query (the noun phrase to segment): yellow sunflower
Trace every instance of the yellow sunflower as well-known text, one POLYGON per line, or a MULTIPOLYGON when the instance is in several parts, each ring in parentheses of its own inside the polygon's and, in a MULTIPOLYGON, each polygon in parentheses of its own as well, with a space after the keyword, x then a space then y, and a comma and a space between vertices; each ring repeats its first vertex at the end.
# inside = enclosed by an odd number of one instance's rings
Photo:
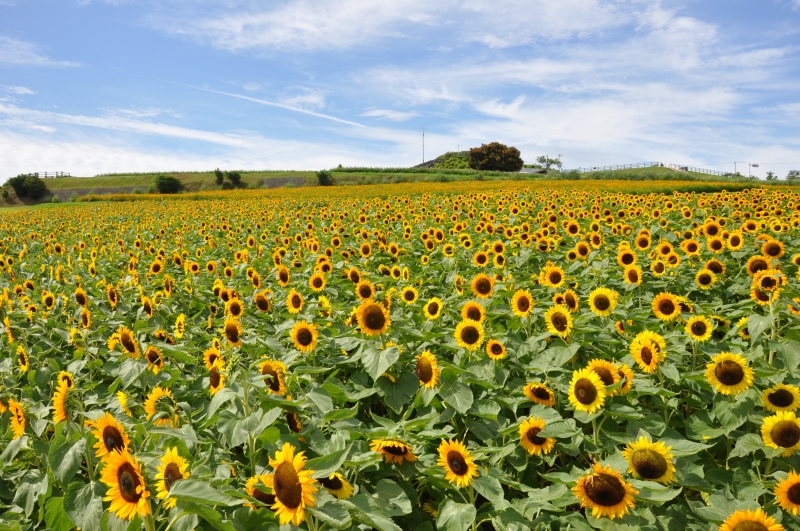
POLYGON ((154 346, 150 345, 145 351, 144 356, 148 363, 148 367, 154 374, 158 374, 164 366, 164 360, 160 350, 154 346))
MULTIPOLYGON (((598 359, 592 359, 586 367, 597 375, 606 387, 609 387, 617 383, 620 379, 619 371, 617 369, 612 363, 606 360, 598 359)), ((609 394, 612 395, 617 394, 616 390, 609 394)))
POLYGON ((301 294, 294 289, 292 289, 287 296, 286 301, 286 307, 290 314, 298 314, 302 309, 305 303, 305 302, 301 294))
POLYGON ((423 310, 425 317, 430 320, 434 320, 438 318, 441 314, 442 310, 442 301, 437 297, 433 297, 424 305, 423 310))
POLYGON ((704 316, 692 316, 688 320, 684 330, 691 339, 699 343, 704 342, 711 338, 713 330, 713 324, 704 316))
POLYGON ((185 314, 182 313, 177 317, 174 328, 175 338, 181 339, 186 331, 185 324, 186 318, 185 314))
POLYGON ((485 349, 488 357, 493 360, 498 360, 502 359, 506 357, 507 353, 505 346, 499 341, 494 339, 487 342, 485 349))
POLYGON ((123 427, 110 413, 105 412, 92 424, 93 428, 92 432, 97 441, 94 445, 96 457, 101 458, 116 451, 119 452, 129 448, 130 440, 123 427))
POLYGON ((762 438, 765 445, 775 449, 783 450, 782 457, 788 457, 795 453, 800 447, 800 419, 797 418, 794 412, 779 412, 774 415, 764 419, 761 429, 762 438))
MULTIPOLYGON (((166 449, 168 450, 161 459, 160 465, 156 466, 157 474, 155 475, 156 483, 156 498, 163 500, 167 497, 172 486, 175 481, 188 478, 190 474, 188 470, 189 462, 179 455, 176 447, 166 449)), ((163 505, 164 509, 170 509, 176 505, 177 499, 171 498, 165 501, 163 505)))
MULTIPOLYGON (((263 486, 266 480, 266 475, 257 475, 248 479, 244 488, 245 493, 259 502, 264 506, 271 507, 275 502, 275 496, 271 489, 264 489, 257 487, 260 482, 263 486), (265 490, 269 490, 270 492, 265 492, 265 490)), ((261 508, 249 503, 245 503, 244 506, 255 510, 261 508)))
POLYGON ((726 519, 720 527, 718 531, 784 531, 784 527, 776 522, 774 518, 769 516, 759 508, 755 510, 737 510, 726 519))
POLYGON ((546 385, 535 382, 527 383, 523 389, 523 393, 533 402, 539 404, 549 407, 553 407, 555 404, 555 395, 546 385))
POLYGON ((752 386, 753 382, 753 370, 748 366, 745 358, 738 354, 734 354, 726 352, 723 352, 711 358, 713 362, 707 365, 706 380, 720 393, 724 395, 736 395, 752 386))
POLYGON ((287 393, 284 376, 287 370, 287 368, 285 364, 279 361, 266 359, 259 366, 259 370, 262 376, 265 376, 264 380, 269 392, 282 396, 287 393))
POLYGON ((215 362, 219 360, 223 369, 225 366, 225 362, 224 358, 218 349, 212 346, 205 350, 203 354, 203 360, 206 368, 209 370, 213 367, 215 362))
POLYGON ((569 390, 569 400, 576 409, 591 414, 603 407, 606 395, 606 387, 598 375, 593 371, 587 368, 574 371, 569 390))
POLYGON ((484 339, 484 330, 482 324, 479 322, 471 320, 462 320, 456 327, 454 334, 454 338, 459 346, 470 351, 474 351, 481 347, 484 339))
POLYGON ((353 495, 354 489, 344 476, 340 472, 336 472, 325 478, 321 478, 318 480, 321 485, 338 499, 345 499, 350 497, 353 495))
POLYGON ((223 371, 222 361, 219 358, 212 366, 209 372, 209 389, 211 396, 216 395, 219 391, 225 387, 226 376, 223 371))
POLYGON ((64 381, 60 381, 52 398, 53 404, 53 422, 57 424, 62 421, 67 420, 68 416, 67 405, 68 394, 71 387, 64 381))
POLYGON ((625 283, 635 285, 640 285, 642 281, 642 269, 634 264, 632 264, 625 267, 623 271, 623 276, 625 283))
POLYGON ((125 520, 132 520, 137 514, 142 518, 152 513, 148 500, 150 493, 146 488, 145 481, 141 471, 141 463, 125 449, 120 452, 112 452, 105 458, 100 480, 109 487, 104 501, 111 502, 109 510, 119 518, 125 520))
POLYGON ((784 411, 795 412, 800 406, 800 389, 793 385, 778 384, 763 391, 761 396, 764 407, 774 413, 784 411))
MULTIPOLYGON (((169 389, 165 389, 158 385, 149 394, 145 401, 144 406, 146 414, 146 419, 149 420, 157 413, 158 401, 162 398, 168 398, 172 408, 175 409, 173 394, 169 389)), ((162 427, 173 427, 174 421, 169 418, 169 415, 157 419, 154 425, 162 427)))
POLYGON ((391 463, 402 464, 404 461, 413 462, 417 461, 417 457, 415 456, 411 447, 405 443, 397 440, 389 439, 375 439, 370 444, 371 450, 384 456, 386 462, 391 463))
POLYGON ((514 294, 511 301, 511 309, 515 316, 522 318, 527 317, 530 313, 534 304, 534 300, 531 294, 527 290, 519 289, 514 294))
POLYGON ((539 279, 539 284, 552 288, 559 288, 565 281, 566 275, 563 269, 555 265, 551 262, 548 262, 545 268, 540 272, 539 279))
POLYGON ((471 282, 471 288, 474 295, 479 298, 487 298, 491 297, 493 291, 495 279, 494 278, 482 273, 474 277, 471 282))
POLYGON ((445 479, 459 487, 469 487, 474 477, 478 477, 478 466, 474 463, 474 459, 463 443, 455 440, 442 441, 438 449, 439 459, 438 457, 437 464, 446 471, 445 479))
POLYGON ((695 284, 702 290, 709 290, 715 283, 717 279, 716 274, 710 270, 705 268, 698 271, 695 276, 695 284))
POLYGON ((74 387, 75 384, 73 375, 70 372, 61 370, 56 379, 59 384, 63 382, 70 388, 74 387))
POLYGON ((543 438, 538 436, 539 432, 545 427, 546 423, 543 419, 532 417, 520 423, 518 432, 520 437, 520 444, 529 454, 534 455, 547 454, 551 452, 555 445, 557 439, 551 438, 543 438))
POLYGON ((570 309, 564 305, 556 305, 547 310, 544 316, 547 329, 552 334, 557 335, 563 338, 567 338, 572 330, 573 324, 570 309))
POLYGON ((668 322, 673 320, 679 316, 680 312, 680 302, 677 296, 664 292, 654 297, 652 304, 652 310, 656 317, 663 321, 668 322))
POLYGON ((409 305, 414 303, 418 298, 418 291, 414 287, 408 286, 402 289, 400 298, 402 299, 404 303, 409 305))
POLYGON ((231 298, 226 302, 225 307, 225 311, 226 315, 232 318, 239 319, 244 315, 245 311, 242 301, 237 298, 231 298))
POLYGON ((647 437, 642 436, 634 442, 627 445, 622 454, 628 462, 628 472, 636 477, 650 481, 654 481, 666 484, 675 481, 675 473, 676 469, 673 462, 674 457, 671 453, 672 448, 660 442, 654 443, 647 437))
POLYGON ((326 284, 326 280, 323 274, 318 272, 313 274, 308 280, 308 284, 311 289, 316 292, 320 292, 325 288, 326 284))
POLYGON ((589 305, 592 312, 599 316, 608 316, 614 309, 617 303, 618 295, 616 291, 601 287, 593 290, 589 296, 589 305))
POLYGON ((296 322, 291 331, 291 337, 295 347, 302 352, 309 352, 313 350, 317 344, 318 334, 316 326, 305 321, 296 322))
POLYGON ((273 490, 275 501, 271 507, 278 517, 281 525, 291 524, 298 526, 304 521, 305 509, 315 506, 316 500, 314 495, 317 491, 316 480, 312 477, 314 470, 305 470, 306 459, 303 452, 295 453, 296 448, 288 442, 283 444, 282 449, 276 452, 275 458, 269 458, 269 464, 276 471, 272 474, 263 475, 264 484, 273 490))
POLYGON ((391 323, 388 310, 382 305, 370 300, 365 300, 359 306, 357 312, 357 319, 361 332, 369 336, 380 335, 385 333, 391 323))
POLYGON ((131 358, 138 359, 140 355, 140 347, 132 331, 126 327, 120 327, 117 331, 119 344, 123 347, 123 353, 128 354, 131 358))
POLYGON ((486 316, 486 311, 483 305, 476 301, 468 301, 462 306, 461 315, 462 319, 466 320, 468 319, 473 321, 482 322, 486 316))
POLYGON ((20 373, 24 374, 29 370, 30 366, 30 362, 28 356, 23 347, 19 345, 16 350, 18 365, 19 363, 20 373))
POLYGON ((785 511, 797 516, 800 514, 800 474, 790 470, 786 479, 779 481, 774 488, 773 493, 776 497, 778 505, 785 511))
POLYGON ((620 518, 628 514, 630 509, 636 507, 633 495, 638 494, 637 490, 623 480, 621 475, 609 466, 603 467, 598 461, 594 466, 591 473, 580 478, 572 490, 583 508, 590 509, 595 518, 606 516, 611 519, 620 518))
POLYGON ((9 398, 8 403, 8 409, 11 415, 10 424, 13 435, 12 440, 16 440, 24 435, 26 424, 26 416, 21 404, 12 398, 9 398))
POLYGON ((415 372, 421 386, 431 390, 437 385, 441 370, 438 365, 437 359, 429 350, 425 350, 422 354, 415 357, 416 361, 415 372))
POLYGON ((625 395, 632 389, 633 383, 634 375, 630 367, 626 364, 620 364, 617 366, 618 376, 623 382, 622 386, 618 390, 619 395, 625 395))
POLYGON ((241 340, 242 328, 238 321, 232 318, 227 318, 224 323, 223 332, 228 342, 231 346, 236 347, 241 345, 241 340))

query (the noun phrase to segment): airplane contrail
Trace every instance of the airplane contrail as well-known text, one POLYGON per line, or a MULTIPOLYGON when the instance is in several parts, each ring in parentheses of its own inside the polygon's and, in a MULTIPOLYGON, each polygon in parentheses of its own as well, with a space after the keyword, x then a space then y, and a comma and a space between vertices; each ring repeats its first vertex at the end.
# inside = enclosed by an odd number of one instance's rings
POLYGON ((312 111, 302 108, 262 99, 221 91, 194 86, 176 82, 170 82, 170 83, 195 89, 208 92, 224 95, 258 103, 264 105, 276 107, 330 120, 349 125, 360 127, 366 127, 365 125, 324 114, 312 111))

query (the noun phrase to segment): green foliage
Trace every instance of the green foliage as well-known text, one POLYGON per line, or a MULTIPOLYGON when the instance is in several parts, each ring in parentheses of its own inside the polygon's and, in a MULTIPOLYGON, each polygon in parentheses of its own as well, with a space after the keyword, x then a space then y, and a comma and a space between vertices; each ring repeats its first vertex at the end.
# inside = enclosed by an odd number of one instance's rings
POLYGON ((0 192, 0 194, 4 200, 6 200, 8 199, 10 194, 9 194, 8 190, 4 187, 2 188, 2 192, 0 192))
POLYGON ((27 197, 27 187, 25 181, 28 175, 18 175, 9 179, 6 184, 11 186, 15 192, 18 197, 27 197))
POLYGON ((497 142, 493 142, 470 150, 469 164, 472 169, 492 171, 519 172, 523 164, 518 148, 510 147, 497 142))
POLYGON ((241 181, 242 177, 240 172, 236 171, 229 171, 225 173, 227 178, 234 186, 238 186, 241 181))
POLYGON ((40 199, 47 191, 46 183, 40 178, 34 175, 32 175, 25 178, 24 185, 26 191, 26 195, 33 199, 40 199))
POLYGON ((225 177, 223 172, 218 168, 217 167, 214 171, 216 185, 222 185, 225 177))
POLYGON ((179 192, 183 187, 182 183, 178 178, 171 176, 159 175, 156 179, 155 186, 159 193, 166 194, 173 194, 179 192))
POLYGON ((800 170, 792 169, 794 170, 789 170, 786 177, 786 180, 793 180, 800 179, 800 170))
POLYGON ((322 186, 331 186, 334 184, 332 175, 330 171, 325 170, 321 170, 316 173, 316 177, 319 185, 322 186))

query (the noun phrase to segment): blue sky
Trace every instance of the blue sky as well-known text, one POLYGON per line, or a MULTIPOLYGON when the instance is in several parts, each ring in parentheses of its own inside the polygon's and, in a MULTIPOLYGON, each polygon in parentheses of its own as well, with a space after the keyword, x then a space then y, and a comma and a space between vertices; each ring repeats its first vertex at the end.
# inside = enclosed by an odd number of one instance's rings
POLYGON ((0 179, 22 172, 65 171, 77 175, 130 171, 233 169, 318 169, 337 165, 408 166, 422 161, 421 128, 425 127, 426 157, 495 141, 517 146, 528 163, 542 154, 561 155, 566 167, 657 161, 696 165, 726 171, 759 162, 758 175, 770 170, 781 176, 800 165, 800 0, 686 0, 682 1, 605 0, 282 0, 0 0, 0 179))

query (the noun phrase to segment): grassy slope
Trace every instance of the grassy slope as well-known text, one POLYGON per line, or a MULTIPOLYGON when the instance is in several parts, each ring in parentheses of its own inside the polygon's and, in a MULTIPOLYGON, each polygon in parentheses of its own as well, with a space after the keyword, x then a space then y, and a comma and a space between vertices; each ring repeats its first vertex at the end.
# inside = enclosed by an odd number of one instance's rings
MULTIPOLYGON (((176 176, 182 180, 187 189, 193 191, 218 189, 213 172, 205 173, 161 173, 121 175, 94 177, 78 177, 46 179, 46 183, 49 189, 53 190, 62 189, 91 188, 122 187, 139 187, 147 189, 154 184, 156 176, 160 174, 176 176)), ((288 172, 242 172, 242 180, 252 187, 260 187, 263 178, 293 177, 304 177, 307 181, 314 178, 314 172, 288 172)))

